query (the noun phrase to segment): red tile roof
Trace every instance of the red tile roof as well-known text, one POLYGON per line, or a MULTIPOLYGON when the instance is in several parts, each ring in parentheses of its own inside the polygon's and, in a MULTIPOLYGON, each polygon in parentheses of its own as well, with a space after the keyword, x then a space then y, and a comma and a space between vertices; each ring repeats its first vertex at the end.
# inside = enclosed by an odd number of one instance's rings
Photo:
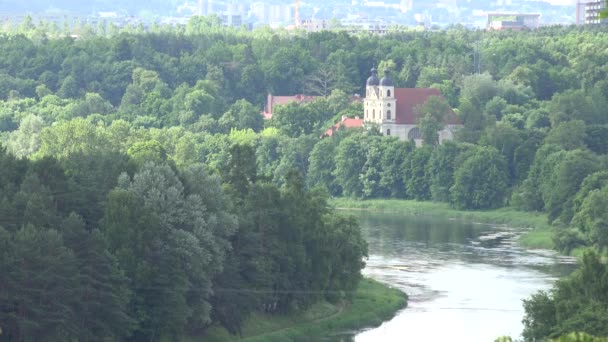
POLYGON ((345 116, 343 116, 340 122, 337 123, 330 128, 324 133, 322 137, 331 137, 337 131, 342 127, 345 128, 358 128, 363 127, 364 120, 358 117, 353 118, 349 118, 345 116))
MULTIPOLYGON (((417 123, 417 116, 414 110, 417 105, 422 105, 432 96, 438 96, 443 98, 443 96, 439 90, 434 88, 395 88, 396 109, 395 122, 397 124, 408 124, 413 125, 417 123)), ((457 116, 451 108, 446 120, 446 124, 462 124, 457 116)))
POLYGON ((262 114, 265 119, 272 119, 273 107, 275 105, 284 105, 288 104, 292 102, 300 103, 304 103, 309 102, 318 97, 314 96, 311 96, 300 94, 292 96, 274 96, 269 94, 267 98, 267 103, 262 114))
MULTIPOLYGON (((307 103, 319 97, 300 94, 292 96, 274 96, 269 94, 267 98, 267 102, 264 109, 262 113, 265 119, 272 119, 273 107, 275 105, 285 105, 294 102, 301 104, 302 103, 307 103)), ((363 101, 360 95, 356 94, 349 97, 351 103, 362 103, 363 101)))

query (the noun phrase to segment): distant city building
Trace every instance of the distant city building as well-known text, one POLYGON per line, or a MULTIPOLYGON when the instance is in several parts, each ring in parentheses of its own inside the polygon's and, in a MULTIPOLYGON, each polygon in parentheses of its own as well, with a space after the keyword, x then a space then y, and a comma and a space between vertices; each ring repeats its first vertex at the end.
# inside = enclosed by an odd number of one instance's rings
POLYGON ((370 20, 360 18, 356 19, 348 19, 340 21, 342 26, 343 26, 352 33, 363 32, 361 31, 372 33, 372 34, 383 35, 387 33, 390 26, 390 24, 381 20, 370 20))
POLYGON ((586 1, 584 1, 578 0, 576 4, 575 21, 576 25, 583 25, 585 24, 586 10, 586 1))
POLYGON ((293 10, 292 6, 288 5, 271 5, 267 3, 263 2, 256 2, 251 4, 250 9, 250 16, 256 19, 258 23, 267 24, 292 23, 293 19, 293 10))
POLYGON ((604 24, 608 23, 608 19, 600 19, 600 12, 606 9, 606 4, 605 0, 600 1, 589 1, 585 3, 584 2, 585 8, 584 23, 589 25, 598 24, 604 24))
POLYGON ((330 22, 329 20, 321 19, 312 19, 310 20, 305 20, 300 23, 299 28, 309 32, 318 32, 324 30, 330 29, 330 22))
POLYGON ((537 29, 540 25, 540 14, 530 14, 508 13, 487 13, 487 30, 507 30, 518 31, 530 29, 537 29))
MULTIPOLYGON (((366 85, 366 96, 364 100, 364 124, 369 125, 378 125, 383 135, 397 137, 401 140, 414 140, 417 146, 422 145, 422 136, 418 126, 418 115, 416 111, 416 106, 425 104, 429 98, 433 96, 443 97, 440 91, 433 88, 395 88, 394 83, 387 71, 382 79, 378 79, 375 69, 372 69, 372 74, 368 79, 366 85)), ((439 142, 453 139, 454 131, 463 126, 456 114, 450 109, 445 116, 444 129, 439 132, 439 142)))
POLYGON ((293 11, 292 6, 288 5, 270 5, 269 22, 272 23, 292 23, 293 19, 293 11))
POLYGON ((226 12, 218 15, 221 20, 223 24, 223 25, 231 27, 241 27, 243 24, 243 20, 242 15, 238 14, 232 14, 228 12, 226 12))

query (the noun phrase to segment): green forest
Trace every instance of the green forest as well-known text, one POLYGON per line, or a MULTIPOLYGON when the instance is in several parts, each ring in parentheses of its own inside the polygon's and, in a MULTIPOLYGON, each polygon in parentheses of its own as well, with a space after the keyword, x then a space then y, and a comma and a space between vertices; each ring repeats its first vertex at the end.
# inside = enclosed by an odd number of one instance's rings
MULTIPOLYGON (((458 209, 489 209, 507 206, 546 213, 554 229, 555 248, 566 253, 577 247, 591 247, 601 252, 608 246, 608 62, 608 30, 600 27, 550 27, 528 32, 484 32, 455 27, 439 32, 395 32, 382 37, 341 32, 299 33, 263 28, 252 32, 222 27, 216 19, 195 17, 184 27, 76 27, 74 33, 47 23, 25 22, 15 27, 5 27, 0 37, 0 255, 0 335, 12 341, 113 339, 139 341, 203 334, 210 326, 220 325, 236 335, 248 315, 256 311, 283 313, 305 308, 320 300, 348 301, 359 283, 367 249, 356 220, 336 214, 328 205, 327 197, 398 198, 446 202, 458 209), (342 130, 330 138, 320 139, 321 134, 342 116, 362 116, 362 105, 350 102, 351 94, 364 94, 365 81, 371 68, 390 69, 397 87, 437 87, 464 124, 453 142, 437 145, 436 130, 423 130, 425 146, 382 136, 373 130, 342 130), (268 93, 279 95, 305 94, 322 96, 304 105, 276 106, 273 118, 265 122, 260 114, 268 93)), ((607 272, 599 254, 587 254, 578 273, 528 301, 524 337, 531 340, 577 331, 608 336, 607 272), (562 303, 580 298, 577 309, 562 303)), ((429 102, 421 111, 429 123, 441 106, 429 102)))

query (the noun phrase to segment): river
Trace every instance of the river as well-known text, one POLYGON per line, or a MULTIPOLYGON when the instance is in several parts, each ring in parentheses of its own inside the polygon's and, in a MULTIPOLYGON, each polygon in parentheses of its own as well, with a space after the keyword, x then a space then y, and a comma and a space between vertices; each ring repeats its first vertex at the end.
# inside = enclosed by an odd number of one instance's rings
POLYGON ((557 255, 551 251, 522 249, 514 242, 525 229, 466 222, 438 217, 404 216, 393 214, 360 212, 354 214, 360 217, 364 235, 369 245, 369 259, 363 273, 367 276, 404 291, 409 295, 408 307, 400 312, 391 320, 376 328, 354 333, 347 339, 359 342, 398 341, 491 341, 504 334, 518 339, 524 327, 521 322, 524 315, 522 300, 539 290, 548 290, 558 277, 568 274, 574 269, 574 259, 557 255))

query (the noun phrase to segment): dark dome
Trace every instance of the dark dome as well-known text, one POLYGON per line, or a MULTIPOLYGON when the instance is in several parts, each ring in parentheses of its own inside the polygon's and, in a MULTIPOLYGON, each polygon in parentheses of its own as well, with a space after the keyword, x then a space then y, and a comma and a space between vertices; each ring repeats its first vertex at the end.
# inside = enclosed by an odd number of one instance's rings
POLYGON ((382 86, 394 86, 394 82, 393 81, 390 77, 390 72, 389 70, 385 70, 384 74, 386 75, 380 80, 379 85, 382 86))
POLYGON ((367 80, 367 86, 378 86, 380 81, 378 79, 376 70, 375 68, 371 70, 371 75, 367 80))

